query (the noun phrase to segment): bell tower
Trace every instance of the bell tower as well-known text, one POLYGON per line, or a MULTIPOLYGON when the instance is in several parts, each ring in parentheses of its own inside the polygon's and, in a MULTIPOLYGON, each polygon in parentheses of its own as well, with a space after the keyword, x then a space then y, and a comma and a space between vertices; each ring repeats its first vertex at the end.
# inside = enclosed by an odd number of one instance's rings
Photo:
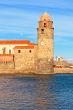
POLYGON ((38 33, 38 49, 37 47, 38 50, 38 54, 37 52, 38 56, 38 65, 37 63, 38 67, 37 65, 37 70, 39 74, 43 73, 44 74, 48 74, 53 72, 53 64, 54 50, 53 43, 54 45, 54 40, 53 36, 54 32, 53 23, 51 20, 50 15, 49 17, 48 13, 44 13, 40 18, 40 20, 38 24, 37 35, 38 33))

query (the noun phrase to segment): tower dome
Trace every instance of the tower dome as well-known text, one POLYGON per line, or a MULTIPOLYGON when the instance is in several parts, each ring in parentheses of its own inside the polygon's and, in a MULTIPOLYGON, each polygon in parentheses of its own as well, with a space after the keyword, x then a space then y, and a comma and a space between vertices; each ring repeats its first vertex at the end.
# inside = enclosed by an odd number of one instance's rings
POLYGON ((42 21, 46 20, 47 21, 51 21, 51 19, 47 12, 46 12, 40 17, 40 21, 42 21))

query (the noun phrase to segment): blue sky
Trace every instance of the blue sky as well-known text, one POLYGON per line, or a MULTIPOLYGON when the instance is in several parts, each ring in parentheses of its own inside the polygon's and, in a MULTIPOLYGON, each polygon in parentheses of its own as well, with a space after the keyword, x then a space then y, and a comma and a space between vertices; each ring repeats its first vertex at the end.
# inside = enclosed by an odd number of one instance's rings
POLYGON ((73 0, 0 0, 0 39, 27 39, 33 42, 36 42, 37 37, 37 33, 36 29, 38 25, 38 22, 40 15, 47 11, 51 17, 52 21, 53 19, 55 31, 54 36, 54 42, 55 52, 55 56, 60 56, 64 57, 64 58, 69 60, 73 60, 73 0))

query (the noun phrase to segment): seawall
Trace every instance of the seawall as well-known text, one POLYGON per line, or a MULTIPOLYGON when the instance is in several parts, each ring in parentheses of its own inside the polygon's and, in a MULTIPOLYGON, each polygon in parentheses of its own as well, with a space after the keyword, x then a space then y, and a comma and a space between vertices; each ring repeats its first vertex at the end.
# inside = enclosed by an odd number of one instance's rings
MULTIPOLYGON (((32 71, 28 72, 30 71, 19 70, 21 71, 17 70, 19 71, 12 69, 7 69, 3 70, 5 69, 0 69, 0 75, 25 75, 23 76, 28 75, 49 75, 47 74, 41 74, 43 73, 38 74, 38 73, 34 71, 32 71)), ((73 68, 55 68, 54 71, 54 73, 48 73, 51 74, 58 74, 58 73, 60 74, 63 73, 61 74, 66 73, 71 73, 72 75, 73 71, 73 68)))
POLYGON ((73 73, 73 68, 55 68, 54 71, 55 75, 57 73, 73 73))

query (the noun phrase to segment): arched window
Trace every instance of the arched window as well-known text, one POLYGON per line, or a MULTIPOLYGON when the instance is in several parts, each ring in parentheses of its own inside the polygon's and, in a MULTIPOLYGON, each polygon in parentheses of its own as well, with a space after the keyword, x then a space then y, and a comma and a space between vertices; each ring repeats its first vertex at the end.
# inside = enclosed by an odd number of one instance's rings
POLYGON ((43 34, 44 33, 44 29, 41 29, 41 33, 43 34))
POLYGON ((45 28, 47 26, 45 22, 44 25, 45 28))
POLYGON ((3 50, 3 54, 6 54, 6 48, 4 46, 3 50))
POLYGON ((11 49, 9 49, 9 54, 11 54, 11 49))
POLYGON ((29 53, 31 53, 31 50, 29 50, 29 53))

